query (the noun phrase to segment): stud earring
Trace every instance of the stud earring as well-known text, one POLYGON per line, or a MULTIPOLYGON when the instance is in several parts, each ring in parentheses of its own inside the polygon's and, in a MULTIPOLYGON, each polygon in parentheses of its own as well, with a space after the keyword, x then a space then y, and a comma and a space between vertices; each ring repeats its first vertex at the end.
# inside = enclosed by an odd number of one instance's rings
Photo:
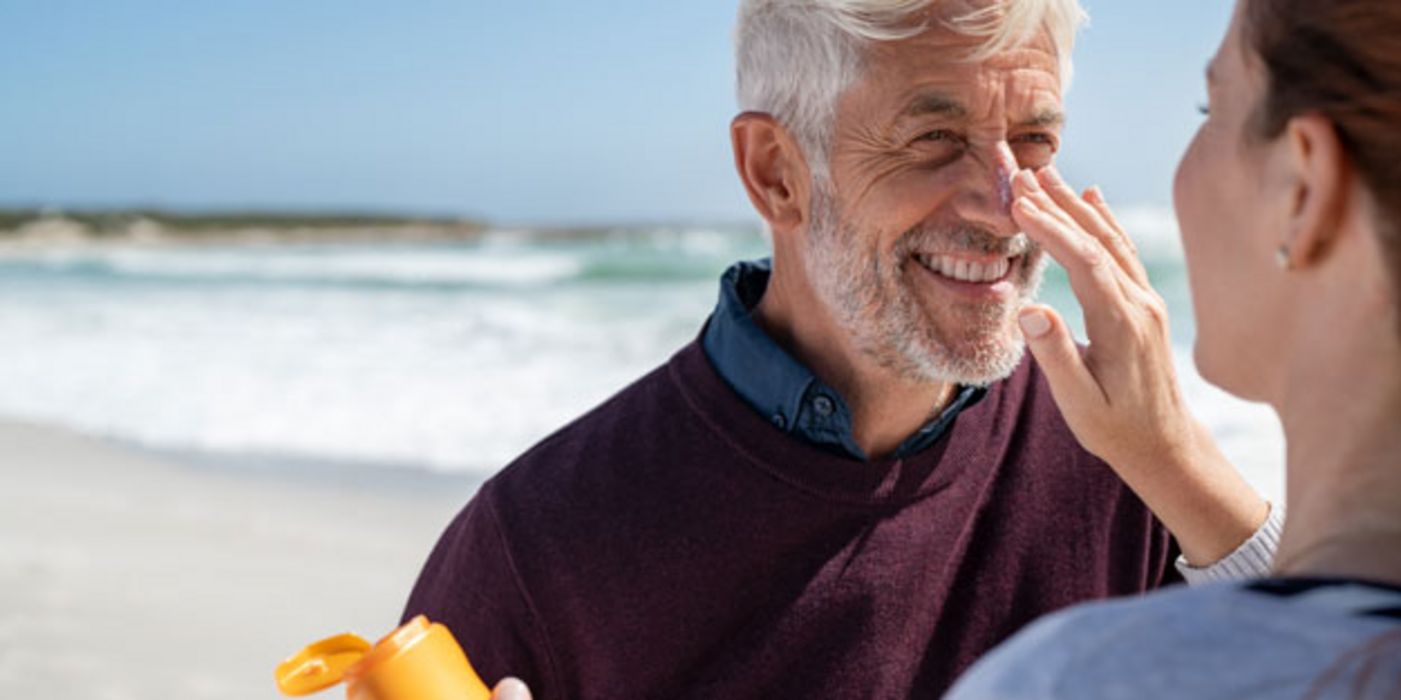
POLYGON ((1276 252, 1276 260, 1277 264, 1280 269, 1288 271, 1293 269, 1292 258, 1288 245, 1281 245, 1276 252))

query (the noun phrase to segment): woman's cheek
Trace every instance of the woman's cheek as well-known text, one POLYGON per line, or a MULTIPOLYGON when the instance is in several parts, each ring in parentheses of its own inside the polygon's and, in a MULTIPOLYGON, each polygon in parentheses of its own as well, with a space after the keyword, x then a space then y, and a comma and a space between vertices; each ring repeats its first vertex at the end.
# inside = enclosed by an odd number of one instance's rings
POLYGON ((1211 272, 1202 266, 1210 263, 1211 256, 1200 251, 1201 237, 1204 233, 1201 225, 1212 220, 1210 212, 1202 210, 1207 207, 1203 195, 1210 172, 1203 161, 1205 154, 1203 134, 1199 131, 1184 154, 1175 174, 1173 192, 1179 230, 1187 263, 1188 275, 1197 325, 1197 336, 1194 350, 1198 367, 1205 373, 1210 373, 1214 354, 1212 349, 1218 340, 1212 317, 1212 297, 1211 272))
POLYGON ((1200 129, 1193 139, 1179 164, 1175 174, 1173 190, 1175 208, 1180 226, 1180 234, 1183 238, 1184 247, 1188 246, 1189 227, 1187 223, 1195 218, 1195 188, 1194 176, 1199 170, 1198 161, 1202 146, 1203 136, 1200 129))

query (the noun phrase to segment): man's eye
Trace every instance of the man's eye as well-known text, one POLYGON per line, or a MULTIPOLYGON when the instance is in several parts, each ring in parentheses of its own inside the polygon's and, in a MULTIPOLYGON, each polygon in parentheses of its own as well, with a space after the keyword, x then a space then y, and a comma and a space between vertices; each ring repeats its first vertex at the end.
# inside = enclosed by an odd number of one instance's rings
POLYGON ((957 136, 954 132, 946 130, 934 130, 920 136, 916 141, 939 142, 955 142, 959 140, 957 136))
POLYGON ((1033 133, 1021 136, 1017 140, 1021 143, 1027 143, 1037 145, 1056 146, 1056 139, 1051 134, 1043 133, 1033 133))

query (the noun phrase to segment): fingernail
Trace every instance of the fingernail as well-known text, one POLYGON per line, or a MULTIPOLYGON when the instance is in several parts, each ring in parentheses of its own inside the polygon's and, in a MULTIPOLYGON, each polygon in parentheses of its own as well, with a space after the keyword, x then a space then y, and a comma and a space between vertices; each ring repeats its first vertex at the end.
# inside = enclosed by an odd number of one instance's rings
POLYGON ((493 696, 493 700, 531 700, 531 695, 526 685, 518 679, 514 678, 506 678, 499 683, 493 696))
POLYGON ((1019 324, 1024 334, 1029 338, 1038 338, 1045 335, 1050 331, 1052 326, 1050 318, 1042 311, 1034 309, 1029 309, 1022 312, 1019 318, 1019 324))
POLYGON ((1102 191, 1098 185, 1092 186, 1086 190, 1086 197, 1098 202, 1105 202, 1102 191))
POLYGON ((1052 164, 1041 169, 1040 173, 1047 181, 1055 181, 1061 179, 1059 173, 1052 164))
POLYGON ((1037 212, 1036 205, 1028 198, 1022 197, 1017 199, 1016 204, 1017 208, 1023 212, 1029 214, 1033 214, 1037 212))

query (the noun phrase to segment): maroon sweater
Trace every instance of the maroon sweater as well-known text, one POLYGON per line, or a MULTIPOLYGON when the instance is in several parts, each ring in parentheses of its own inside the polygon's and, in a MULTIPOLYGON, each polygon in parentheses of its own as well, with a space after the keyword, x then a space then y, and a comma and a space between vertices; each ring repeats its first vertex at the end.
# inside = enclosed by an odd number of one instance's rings
POLYGON ((940 443, 906 460, 860 462, 823 451, 779 432, 738 397, 695 344, 597 409, 542 442, 484 485, 446 531, 427 563, 407 606, 406 617, 421 613, 450 627, 488 683, 513 674, 529 683, 537 698, 937 698, 976 658, 1038 616, 1081 601, 1146 591, 1166 582, 1176 551, 1166 530, 1104 464, 1081 449, 1064 423, 1038 370, 1030 360, 961 416, 940 443))

